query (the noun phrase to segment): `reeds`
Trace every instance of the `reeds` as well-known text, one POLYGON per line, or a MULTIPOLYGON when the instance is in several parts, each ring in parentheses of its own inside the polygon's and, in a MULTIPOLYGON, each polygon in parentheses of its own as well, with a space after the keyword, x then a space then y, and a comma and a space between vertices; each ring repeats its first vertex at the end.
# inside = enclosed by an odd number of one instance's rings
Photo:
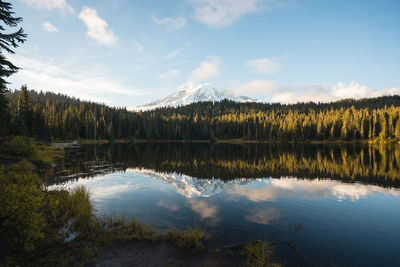
POLYGON ((180 248, 188 248, 192 249, 199 250, 199 251, 203 249, 203 245, 201 241, 204 239, 207 240, 211 237, 197 225, 194 227, 188 226, 186 231, 181 231, 174 229, 168 229, 164 235, 166 240, 171 242, 176 246, 180 248))
POLYGON ((274 262, 273 257, 273 249, 271 245, 266 241, 255 241, 244 245, 243 250, 246 255, 247 255, 247 259, 244 266, 259 267, 278 267, 282 266, 281 264, 274 262))

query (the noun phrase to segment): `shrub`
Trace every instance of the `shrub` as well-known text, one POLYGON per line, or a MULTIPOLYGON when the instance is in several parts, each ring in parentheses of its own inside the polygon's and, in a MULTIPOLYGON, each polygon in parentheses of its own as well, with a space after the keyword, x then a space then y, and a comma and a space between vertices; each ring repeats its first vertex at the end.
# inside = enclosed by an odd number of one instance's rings
POLYGON ((45 217, 44 218, 43 208, 46 204, 45 199, 45 194, 41 187, 41 182, 37 175, 31 172, 32 167, 29 162, 23 161, 18 164, 10 166, 0 166, 0 242, 1 252, 6 253, 9 251, 18 253, 34 251, 36 243, 44 237, 45 217))
POLYGON ((8 156, 15 157, 22 157, 31 158, 36 156, 36 151, 37 153, 36 147, 32 140, 26 137, 20 136, 15 136, 13 137, 12 138, 8 140, 3 142, 0 148, 0 152, 8 156))

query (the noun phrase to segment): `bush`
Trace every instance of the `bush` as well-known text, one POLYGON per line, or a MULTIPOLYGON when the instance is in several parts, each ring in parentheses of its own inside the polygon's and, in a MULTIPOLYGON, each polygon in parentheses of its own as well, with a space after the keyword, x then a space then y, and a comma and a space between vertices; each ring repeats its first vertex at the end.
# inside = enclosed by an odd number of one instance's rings
POLYGON ((32 166, 29 162, 23 161, 18 164, 10 166, 0 166, 0 241, 1 253, 13 252, 18 253, 30 252, 34 250, 37 242, 44 238, 45 217, 42 209, 46 206, 45 194, 41 187, 41 182, 37 175, 33 174, 31 170, 32 166))
POLYGON ((32 140, 26 137, 20 136, 15 136, 10 139, 6 141, 5 141, 1 144, 0 151, 1 153, 7 155, 5 156, 31 158, 35 157, 37 152, 36 147, 32 140))

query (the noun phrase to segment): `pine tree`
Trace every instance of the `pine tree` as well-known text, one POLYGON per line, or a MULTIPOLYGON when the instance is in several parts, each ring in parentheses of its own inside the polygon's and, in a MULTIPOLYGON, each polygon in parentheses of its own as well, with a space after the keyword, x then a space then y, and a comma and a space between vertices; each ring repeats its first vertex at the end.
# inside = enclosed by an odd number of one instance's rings
MULTIPOLYGON (((19 43, 23 43, 26 39, 26 35, 21 28, 15 32, 9 33, 6 32, 6 28, 2 25, 0 25, 0 135, 6 134, 9 126, 10 117, 7 100, 5 96, 6 92, 8 91, 6 78, 7 78, 19 70, 20 69, 5 58, 4 52, 14 54, 13 48, 17 48, 19 45, 19 43)), ((0 19, 4 24, 5 26, 12 27, 16 27, 22 21, 22 17, 14 17, 14 12, 11 11, 12 7, 11 3, 5 2, 0 0, 0 19)))
POLYGON ((398 139, 396 140, 400 140, 400 118, 398 119, 397 120, 395 128, 395 137, 398 139))
POLYGON ((29 135, 33 134, 32 133, 32 124, 33 120, 32 105, 31 99, 29 95, 29 92, 26 85, 25 85, 21 87, 21 90, 19 94, 18 105, 18 121, 22 123, 22 127, 24 130, 24 134, 29 135))

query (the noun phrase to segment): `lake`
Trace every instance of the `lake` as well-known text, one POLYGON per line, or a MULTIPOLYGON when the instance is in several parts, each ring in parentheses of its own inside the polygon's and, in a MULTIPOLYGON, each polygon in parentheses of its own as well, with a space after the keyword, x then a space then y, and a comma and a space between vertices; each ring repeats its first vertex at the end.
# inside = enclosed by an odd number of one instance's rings
POLYGON ((90 189, 98 215, 122 215, 136 218, 161 230, 171 227, 185 229, 187 225, 200 225, 212 235, 209 246, 218 247, 256 240, 267 240, 273 244, 278 259, 289 266, 400 266, 400 145, 343 144, 339 145, 306 144, 300 145, 178 143, 139 143, 135 144, 123 144, 89 145, 66 148, 66 157, 54 168, 46 171, 49 188, 71 188, 82 184, 90 189), (288 242, 297 248, 292 250, 288 242))

